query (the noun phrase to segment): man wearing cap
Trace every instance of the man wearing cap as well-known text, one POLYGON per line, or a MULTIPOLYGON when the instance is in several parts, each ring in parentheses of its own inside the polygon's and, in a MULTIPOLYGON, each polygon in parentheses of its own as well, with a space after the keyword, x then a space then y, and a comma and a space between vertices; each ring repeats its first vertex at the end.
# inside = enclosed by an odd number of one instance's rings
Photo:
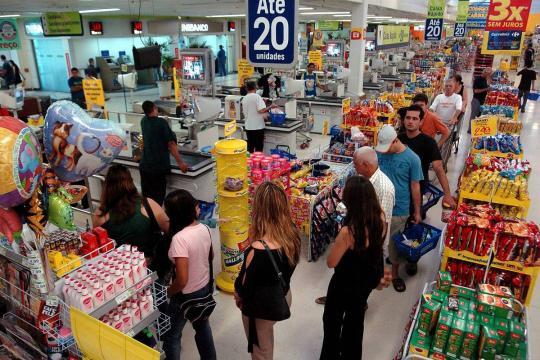
MULTIPOLYGON (((378 134, 378 143, 375 149, 378 153, 378 160, 380 169, 385 173, 392 182, 395 188, 395 203, 393 208, 392 219, 390 227, 390 239, 397 233, 403 230, 410 216, 411 200, 412 199, 414 209, 412 219, 415 224, 421 222, 421 202, 420 181, 424 179, 420 159, 412 150, 407 147, 399 140, 396 132, 393 126, 389 125, 384 125, 380 130, 378 134)), ((405 282, 399 277, 399 266, 404 260, 399 254, 392 240, 390 240, 388 246, 389 257, 392 264, 392 283, 396 291, 401 292, 406 290, 405 282)))

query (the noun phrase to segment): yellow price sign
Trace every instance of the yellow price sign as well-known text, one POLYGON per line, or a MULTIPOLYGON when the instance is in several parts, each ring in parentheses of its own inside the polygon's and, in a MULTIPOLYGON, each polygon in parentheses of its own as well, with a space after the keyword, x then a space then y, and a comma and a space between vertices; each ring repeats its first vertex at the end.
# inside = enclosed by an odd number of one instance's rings
POLYGON ((182 90, 181 80, 178 73, 178 69, 175 67, 173 67, 173 79, 174 91, 175 101, 178 105, 181 101, 181 88, 182 90))
POLYGON ((496 117, 488 117, 486 118, 480 118, 472 120, 471 129, 472 137, 495 136, 498 132, 498 122, 496 117))
POLYGON ((323 120, 322 134, 323 135, 328 135, 329 133, 329 126, 330 124, 328 119, 324 119, 326 120, 323 120))
POLYGON ((351 109, 351 98, 349 97, 342 100, 342 114, 345 115, 349 113, 351 109))
POLYGON ((245 79, 247 79, 253 76, 254 71, 254 67, 245 59, 240 59, 238 62, 237 66, 238 76, 238 86, 242 87, 244 84, 245 79))
POLYGON ((104 107, 105 105, 105 99, 104 92, 101 79, 89 78, 82 80, 83 89, 88 110, 91 110, 93 106, 104 107))
POLYGON ((309 63, 314 63, 316 67, 316 70, 322 70, 322 63, 323 59, 322 52, 319 50, 315 50, 317 51, 309 51, 308 54, 308 59, 309 63))
POLYGON ((231 135, 235 132, 236 132, 237 127, 236 126, 236 120, 233 120, 225 124, 224 129, 224 135, 225 137, 229 137, 231 135))

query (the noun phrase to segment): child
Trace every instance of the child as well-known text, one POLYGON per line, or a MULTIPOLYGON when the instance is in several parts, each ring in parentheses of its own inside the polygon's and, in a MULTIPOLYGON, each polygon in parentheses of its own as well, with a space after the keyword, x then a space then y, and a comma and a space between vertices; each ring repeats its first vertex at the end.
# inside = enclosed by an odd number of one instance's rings
POLYGON ((534 84, 536 77, 536 73, 533 69, 533 62, 525 62, 525 68, 518 72, 517 75, 521 75, 520 83, 518 87, 519 91, 518 93, 519 101, 519 105, 522 113, 524 113, 529 94, 531 90, 535 91, 534 84))

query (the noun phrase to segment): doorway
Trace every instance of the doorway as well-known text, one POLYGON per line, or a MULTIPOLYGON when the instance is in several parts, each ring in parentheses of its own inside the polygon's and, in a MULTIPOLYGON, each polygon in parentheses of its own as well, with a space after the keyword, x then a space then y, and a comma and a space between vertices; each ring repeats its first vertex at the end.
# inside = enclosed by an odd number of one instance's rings
POLYGON ((67 47, 67 40, 61 39, 34 39, 33 42, 35 57, 42 91, 46 91, 69 92, 69 88, 67 83, 69 76, 69 47, 67 47))

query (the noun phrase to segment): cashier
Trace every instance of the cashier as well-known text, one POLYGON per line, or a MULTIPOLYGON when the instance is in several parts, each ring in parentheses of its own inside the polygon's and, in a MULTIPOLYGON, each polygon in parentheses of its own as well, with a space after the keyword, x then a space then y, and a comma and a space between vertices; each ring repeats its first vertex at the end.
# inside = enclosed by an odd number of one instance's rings
POLYGON ((309 63, 307 67, 307 71, 304 75, 305 89, 305 97, 313 97, 317 96, 316 88, 318 87, 323 90, 327 90, 325 86, 320 84, 318 81, 317 75, 314 73, 315 69, 315 63, 309 63))
POLYGON ((276 107, 274 104, 267 107, 262 97, 257 92, 257 85, 253 80, 246 83, 247 93, 242 100, 242 107, 245 120, 245 128, 247 136, 247 140, 248 152, 252 153, 259 151, 263 152, 264 144, 264 138, 265 116, 271 109, 276 107))

